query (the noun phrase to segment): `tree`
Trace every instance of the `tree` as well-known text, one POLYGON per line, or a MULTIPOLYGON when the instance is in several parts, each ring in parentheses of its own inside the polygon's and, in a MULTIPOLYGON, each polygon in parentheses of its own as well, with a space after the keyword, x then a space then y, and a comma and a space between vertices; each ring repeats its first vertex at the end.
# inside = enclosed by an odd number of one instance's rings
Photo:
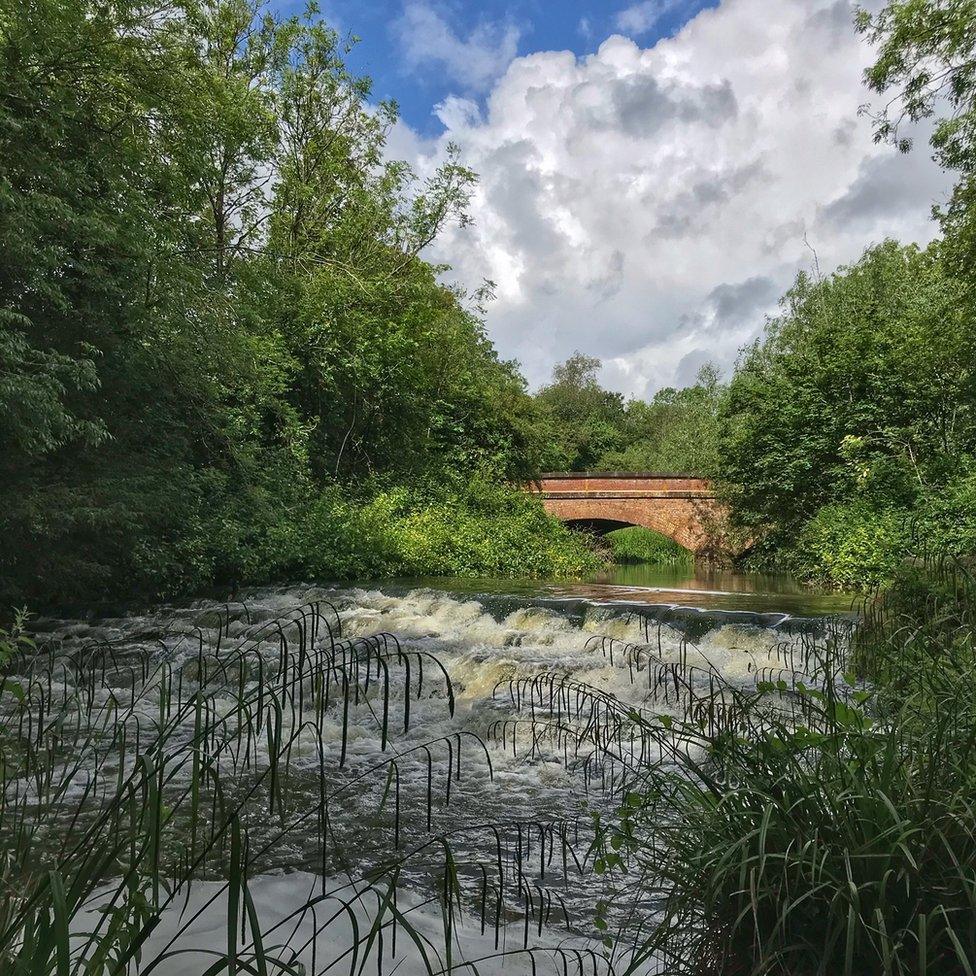
POLYGON ((695 384, 681 389, 665 388, 656 392, 649 403, 635 398, 626 405, 621 431, 624 446, 603 456, 599 466, 608 470, 678 472, 710 477, 717 468, 717 414, 724 390, 714 366, 705 365, 699 371, 695 384))
POLYGON ((130 514, 131 492, 105 498, 102 459, 125 453, 120 444, 129 433, 146 446, 152 430, 165 431, 171 398, 165 361, 179 327, 172 311, 186 306, 194 275, 180 256, 182 242, 174 216, 182 210, 169 158, 160 151, 157 131, 168 111, 172 81, 180 76, 177 29, 164 10, 134 2, 98 6, 79 0, 39 0, 28 4, 4 4, 0 18, 0 224, 0 309, 4 379, 0 402, 0 465, 2 469, 0 588, 12 587, 11 579, 43 580, 49 572, 57 574, 67 598, 72 582, 99 579, 130 514), (95 557, 96 545, 107 559, 95 557))
POLYGON ((307 432, 312 472, 319 478, 412 474, 454 464, 491 463, 516 480, 529 477, 524 423, 516 419, 527 398, 515 366, 499 362, 476 314, 464 306, 464 296, 438 283, 438 270, 421 259, 421 251, 452 221, 462 222, 475 175, 459 163, 456 148, 450 148, 446 162, 421 185, 406 164, 388 159, 385 140, 397 117, 394 105, 369 106, 369 81, 348 74, 336 33, 316 19, 292 20, 279 32, 290 54, 275 61, 273 81, 281 134, 274 165, 278 177, 270 210, 266 255, 274 287, 267 310, 297 367, 287 395, 307 432))
POLYGON ((858 263, 819 281, 802 273, 784 300, 782 313, 768 323, 765 335, 744 351, 723 406, 718 456, 720 477, 730 488, 737 520, 788 542, 826 505, 860 498, 879 508, 910 509, 922 495, 955 477, 976 445, 976 351, 962 284, 945 270, 938 243, 924 250, 889 241, 867 251, 858 263))
POLYGON ((959 174, 948 205, 935 208, 952 247, 947 252, 947 259, 961 261, 965 270, 971 273, 976 255, 976 100, 976 4, 973 0, 892 0, 876 13, 859 10, 857 25, 877 49, 877 58, 864 75, 869 88, 887 98, 884 107, 874 115, 876 138, 895 142, 903 152, 911 148, 912 140, 905 132, 904 123, 935 118, 931 141, 938 163, 959 174))
POLYGON ((537 468, 539 438, 533 405, 515 365, 499 361, 476 309, 423 258, 423 250, 450 221, 462 221, 473 177, 452 149, 444 165, 421 183, 404 163, 388 160, 386 137, 397 116, 393 105, 369 105, 369 81, 349 74, 337 35, 311 5, 303 16, 279 20, 256 0, 170 0, 162 5, 127 0, 107 5, 90 0, 0 0, 0 590, 10 600, 87 600, 124 591, 157 594, 204 585, 215 579, 267 578, 282 564, 273 541, 290 534, 323 493, 352 495, 407 481, 463 479, 482 467, 506 481, 527 480, 537 468))
POLYGON ((542 462, 545 470, 591 471, 607 451, 620 445, 620 426, 624 413, 623 396, 602 389, 596 377, 602 363, 598 359, 577 352, 553 369, 553 381, 537 393, 537 401, 542 410, 549 444, 542 462))
POLYGON ((3 364, 0 385, 0 462, 8 479, 25 464, 74 443, 92 445, 104 440, 108 432, 91 404, 101 384, 101 366, 113 336, 121 327, 138 328, 142 312, 132 301, 135 281, 145 276, 149 242, 143 218, 146 207, 141 163, 145 141, 133 62, 133 47, 118 32, 139 19, 138 7, 120 4, 115 22, 104 9, 90 11, 83 3, 39 1, 30 5, 31 18, 7 3, 0 14, 0 69, 4 80, 0 94, 0 318, 3 364), (114 73, 123 83, 104 89, 97 79, 114 73))

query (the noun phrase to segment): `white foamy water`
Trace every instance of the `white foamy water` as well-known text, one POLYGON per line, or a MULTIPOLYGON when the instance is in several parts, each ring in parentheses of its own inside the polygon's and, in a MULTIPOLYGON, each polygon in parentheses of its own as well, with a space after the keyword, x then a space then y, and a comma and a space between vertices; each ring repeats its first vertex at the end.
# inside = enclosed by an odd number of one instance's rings
MULTIPOLYGON (((51 647, 44 672, 31 664, 48 713, 61 708, 67 724, 101 723, 92 743, 64 753, 71 782, 64 802, 98 807, 91 772, 100 756, 105 803, 110 797, 109 780, 137 772, 136 740, 146 744, 166 728, 167 786, 174 810, 184 810, 200 749, 188 746, 202 720, 214 726, 213 760, 241 801, 241 825, 248 839, 249 891, 270 958, 289 959, 310 974, 348 969, 353 945, 402 974, 446 969, 442 909, 445 850, 450 849, 458 913, 450 964, 502 953, 496 961, 476 965, 479 972, 530 972, 524 946, 559 947, 600 957, 603 972, 627 959, 626 933, 634 907, 619 898, 629 879, 619 873, 596 874, 591 847, 593 817, 612 818, 634 764, 662 758, 627 732, 627 714, 682 716, 684 707, 679 688, 660 678, 666 665, 692 682, 711 676, 743 687, 795 663, 806 638, 801 628, 764 626, 739 613, 702 622, 672 614, 662 623, 645 607, 551 600, 472 598, 426 588, 400 593, 379 589, 298 587, 253 592, 240 605, 205 602, 94 622, 40 621, 40 635, 51 647), (364 939, 395 862, 399 910, 417 938, 383 929, 383 938, 364 939), (262 711, 259 674, 276 675, 289 689, 277 713, 262 711), (619 936, 611 953, 594 924, 597 902, 607 902, 610 933, 619 936), (364 892, 366 878, 378 878, 375 890, 341 908, 352 892, 364 892), (207 690, 205 719, 193 705, 198 687, 207 690), (292 608, 319 602, 318 617, 292 608), (117 745, 119 727, 126 727, 126 748, 117 745), (274 766, 287 740, 287 763, 274 766), (355 671, 353 656, 372 662, 355 671), (311 667, 315 655, 332 664, 311 667)), ((175 891, 143 951, 144 961, 165 954, 157 973, 190 975, 204 971, 227 946, 227 877, 215 861, 207 878, 175 891)), ((108 889, 102 888, 75 920, 76 933, 88 930, 108 889)), ((173 815, 174 848, 194 828, 173 815)), ((8 784, 8 796, 30 797, 27 779, 8 784)), ((561 957, 548 957, 559 972, 561 957)))

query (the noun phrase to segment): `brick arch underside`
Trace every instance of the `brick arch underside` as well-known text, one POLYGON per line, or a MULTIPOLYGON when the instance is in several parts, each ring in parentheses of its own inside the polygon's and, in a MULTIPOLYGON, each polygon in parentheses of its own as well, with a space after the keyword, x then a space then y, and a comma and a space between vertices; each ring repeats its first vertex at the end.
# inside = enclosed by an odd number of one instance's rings
POLYGON ((666 536, 692 552, 700 552, 708 547, 710 538, 706 523, 718 513, 713 499, 677 498, 652 498, 648 499, 546 499, 543 504, 547 511, 564 522, 593 526, 599 531, 607 531, 626 526, 642 526, 666 536))

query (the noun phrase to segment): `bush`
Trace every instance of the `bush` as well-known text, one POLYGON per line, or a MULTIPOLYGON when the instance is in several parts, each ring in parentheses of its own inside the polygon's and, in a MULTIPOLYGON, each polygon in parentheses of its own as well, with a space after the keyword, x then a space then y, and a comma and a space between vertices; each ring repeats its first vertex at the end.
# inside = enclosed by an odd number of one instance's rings
POLYGON ((692 566, 694 561, 692 553, 669 538, 661 534, 639 526, 631 526, 608 533, 606 537, 610 544, 614 561, 618 563, 645 563, 668 566, 692 566))
POLYGON ((953 480, 920 496, 913 507, 907 509, 878 506, 865 499, 823 506, 802 528, 795 542, 783 552, 774 539, 771 551, 773 558, 800 577, 817 582, 850 587, 874 587, 898 578, 905 585, 899 569, 909 551, 950 556, 976 551, 976 475, 966 471, 953 480))
POLYGON ((931 674, 933 669, 958 675, 968 670, 973 659, 973 613, 976 608, 971 558, 943 554, 938 557, 904 562, 881 597, 868 601, 863 610, 864 623, 857 632, 853 644, 855 668, 862 677, 883 688, 886 696, 894 701, 918 689, 918 676, 931 674))
POLYGON ((568 577, 584 575, 601 567, 602 562, 583 536, 546 514, 539 501, 519 489, 496 485, 483 477, 475 477, 464 484, 422 486, 411 490, 401 487, 374 491, 351 501, 336 489, 324 492, 308 510, 274 534, 271 551, 285 554, 274 572, 279 576, 331 579, 384 576, 531 577, 568 577))
POLYGON ((6 602, 39 607, 85 605, 118 599, 149 601, 203 590, 213 585, 256 584, 301 579, 333 580, 403 576, 575 577, 596 571, 604 564, 587 539, 546 514, 540 502, 523 491, 495 483, 483 476, 413 487, 333 484, 316 491, 306 482, 292 483, 274 473, 243 486, 219 472, 185 469, 156 481, 151 472, 102 477, 84 494, 54 484, 0 523, 0 594, 6 602))
POLYGON ((928 551, 957 556, 976 551, 976 472, 968 470, 964 474, 951 481, 943 488, 926 496, 920 504, 916 518, 916 539, 928 551))
POLYGON ((824 506, 803 528, 787 559, 788 564, 800 577, 841 586, 874 586, 890 578, 905 554, 909 536, 906 513, 896 510, 875 508, 863 500, 850 503, 824 506))

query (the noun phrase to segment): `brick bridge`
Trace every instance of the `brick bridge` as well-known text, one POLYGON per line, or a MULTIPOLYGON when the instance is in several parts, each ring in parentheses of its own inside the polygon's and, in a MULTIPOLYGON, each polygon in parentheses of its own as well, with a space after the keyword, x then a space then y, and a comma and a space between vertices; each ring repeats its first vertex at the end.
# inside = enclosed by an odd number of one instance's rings
POLYGON ((721 526, 724 521, 724 509, 706 479, 679 474, 613 472, 605 473, 573 473, 544 473, 533 490, 542 494, 544 509, 564 522, 602 534, 626 526, 639 525, 665 535, 692 552, 703 553, 721 548, 721 526))

